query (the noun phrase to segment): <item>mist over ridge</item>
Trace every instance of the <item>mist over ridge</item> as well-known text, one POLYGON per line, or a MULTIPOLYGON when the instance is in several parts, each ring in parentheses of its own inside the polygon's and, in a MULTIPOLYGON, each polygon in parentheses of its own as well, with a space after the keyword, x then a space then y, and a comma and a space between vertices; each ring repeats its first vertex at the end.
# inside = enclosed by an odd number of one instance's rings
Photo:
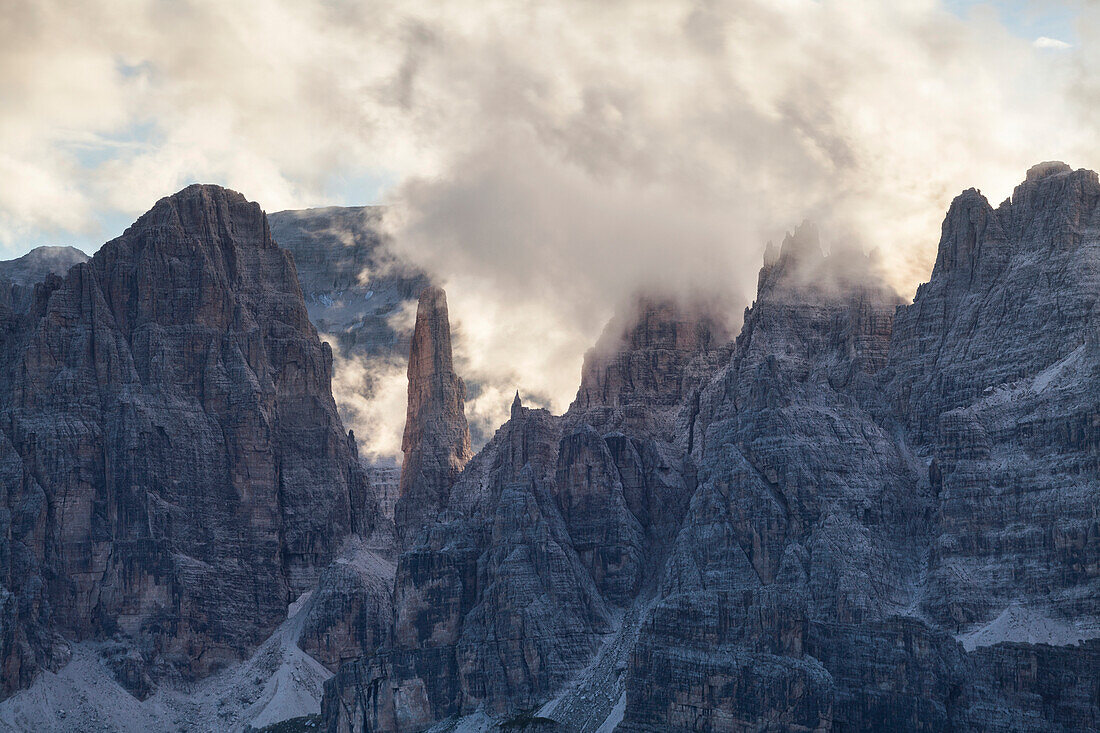
POLYGON ((1095 169, 1097 8, 1069 2, 1074 35, 1037 45, 993 6, 913 2, 696 2, 500 5, 463 2, 312 5, 282 0, 235 4, 138 2, 77 7, 59 1, 16 3, 1 33, 0 76, 24 101, 0 111, 0 126, 10 144, 0 172, 22 184, 0 191, 0 247, 14 256, 35 241, 79 244, 89 252, 157 198, 194 180, 215 181, 243 192, 269 211, 335 204, 385 203, 392 212, 393 245, 402 258, 447 279, 461 360, 510 387, 492 395, 499 416, 518 386, 560 413, 572 398, 582 357, 617 307, 639 292, 711 290, 730 300, 734 314, 751 300, 763 248, 805 219, 817 222, 825 249, 875 250, 888 279, 905 299, 929 275, 942 215, 954 194, 974 185, 1000 201, 1035 160, 1059 159, 1095 169))

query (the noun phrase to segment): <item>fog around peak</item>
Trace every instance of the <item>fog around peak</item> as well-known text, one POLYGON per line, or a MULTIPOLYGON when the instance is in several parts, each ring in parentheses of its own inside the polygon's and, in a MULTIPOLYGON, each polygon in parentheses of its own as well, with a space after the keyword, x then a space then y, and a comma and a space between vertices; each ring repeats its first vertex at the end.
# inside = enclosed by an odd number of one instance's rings
POLYGON ((875 252, 876 268, 906 299, 932 269, 942 216, 955 193, 973 185, 1000 201, 1038 160, 1096 168, 1099 11, 1088 4, 1062 3, 1076 18, 1074 43, 1041 43, 1013 32, 993 5, 975 5, 960 15, 939 2, 702 0, 633 3, 301 2, 270 0, 243 3, 128 1, 82 7, 60 0, 17 0, 0 26, 0 88, 19 103, 0 106, 0 175, 20 185, 0 188, 0 248, 13 257, 46 232, 59 244, 97 234, 107 212, 134 217, 160 197, 196 180, 226 184, 271 210, 334 204, 385 204, 394 254, 444 281, 455 326, 456 363, 463 377, 485 387, 470 405, 490 422, 506 415, 516 387, 533 403, 564 411, 576 390, 582 358, 614 311, 640 292, 708 293, 729 302, 734 321, 754 296, 764 248, 807 219, 817 224, 825 251, 875 252))

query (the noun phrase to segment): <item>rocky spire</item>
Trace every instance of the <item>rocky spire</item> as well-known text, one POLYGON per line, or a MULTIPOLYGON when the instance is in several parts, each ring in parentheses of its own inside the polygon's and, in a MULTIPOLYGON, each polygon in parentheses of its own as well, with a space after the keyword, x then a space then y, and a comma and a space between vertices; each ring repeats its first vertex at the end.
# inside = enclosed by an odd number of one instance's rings
POLYGON ((454 371, 446 294, 440 287, 429 286, 420 295, 408 366, 408 409, 402 447, 404 458, 395 513, 395 522, 402 541, 412 539, 422 526, 433 518, 447 501, 450 488, 472 454, 469 430, 464 411, 465 385, 454 371))
POLYGON ((820 244, 820 237, 817 226, 808 220, 802 222, 794 231, 787 233, 779 248, 769 241, 765 250, 762 267, 758 277, 758 297, 781 283, 811 281, 820 277, 821 265, 825 257, 820 244))

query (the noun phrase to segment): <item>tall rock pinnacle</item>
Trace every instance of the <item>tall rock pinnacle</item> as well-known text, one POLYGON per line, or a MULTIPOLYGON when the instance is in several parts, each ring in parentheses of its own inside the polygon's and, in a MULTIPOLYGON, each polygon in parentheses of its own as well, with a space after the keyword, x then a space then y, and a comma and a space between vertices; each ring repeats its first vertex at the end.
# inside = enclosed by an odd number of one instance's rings
POLYGON ((408 409, 402 447, 404 458, 395 513, 395 522, 402 541, 407 541, 446 504, 450 488, 472 454, 469 430, 464 411, 465 385, 454 371, 446 293, 440 288, 430 285, 420 295, 408 366, 408 409))

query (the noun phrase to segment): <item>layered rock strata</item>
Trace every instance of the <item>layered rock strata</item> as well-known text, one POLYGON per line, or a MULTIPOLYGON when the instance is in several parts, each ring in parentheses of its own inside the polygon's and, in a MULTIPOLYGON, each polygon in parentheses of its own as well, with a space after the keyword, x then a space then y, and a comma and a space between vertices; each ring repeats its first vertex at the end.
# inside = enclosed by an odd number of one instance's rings
MULTIPOLYGON (((631 663, 623 730, 750 729, 766 718, 786 729, 827 729, 836 717, 837 699, 848 692, 814 650, 821 622, 832 635, 850 628, 865 629, 869 638, 894 632, 866 630, 911 603, 909 582, 919 574, 920 544, 932 495, 902 448, 866 408, 876 373, 883 365, 897 297, 884 288, 864 285, 871 263, 822 255, 813 228, 804 226, 786 239, 777 258, 761 269, 758 299, 748 311, 728 366, 703 390, 693 443, 700 481, 661 578, 660 597, 643 629, 631 663)), ((891 694, 899 701, 911 693, 903 688, 891 694)))
POLYGON ((264 213, 237 192, 197 184, 159 202, 120 237, 104 245, 91 260, 35 286, 31 308, 9 320, 0 338, 0 495, 3 637, 0 641, 4 693, 25 684, 38 669, 56 666, 65 648, 57 633, 71 639, 118 637, 131 646, 124 677, 141 690, 161 674, 203 675, 255 648, 285 616, 288 603, 312 588, 347 536, 380 530, 378 507, 357 460, 354 440, 343 430, 330 391, 332 356, 309 321, 291 257, 274 244, 264 213))
POLYGON ((464 411, 465 385, 454 370, 449 319, 445 292, 440 288, 431 285, 420 294, 408 364, 408 406, 402 445, 404 455, 394 516, 400 538, 407 543, 447 505, 451 488, 471 456, 470 434, 464 411))
POLYGON ((1100 391, 1097 336, 1100 317, 1100 184, 1095 173, 1052 162, 1033 167, 1011 197, 995 209, 973 188, 955 199, 944 223, 939 255, 930 282, 920 287, 912 305, 899 311, 885 377, 898 417, 910 427, 937 495, 935 540, 932 544, 924 612, 947 629, 964 631, 992 621, 1014 602, 1057 625, 1100 627, 1100 527, 1097 516, 1100 469, 1095 458, 1100 437, 1100 391))

